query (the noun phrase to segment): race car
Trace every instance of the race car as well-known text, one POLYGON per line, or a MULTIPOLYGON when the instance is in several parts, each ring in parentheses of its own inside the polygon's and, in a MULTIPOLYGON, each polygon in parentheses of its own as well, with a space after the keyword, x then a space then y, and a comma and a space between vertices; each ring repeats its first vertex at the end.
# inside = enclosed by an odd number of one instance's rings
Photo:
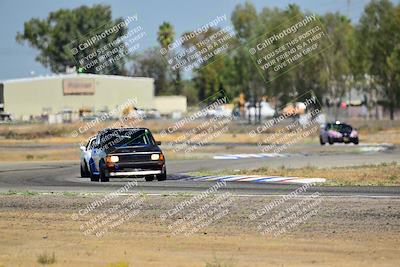
POLYGON ((164 155, 159 147, 161 143, 155 141, 149 129, 145 128, 109 128, 103 130, 98 133, 94 142, 93 149, 91 156, 93 163, 89 165, 90 169, 90 175, 91 181, 97 181, 108 182, 110 177, 144 177, 146 181, 152 181, 155 177, 159 182, 167 179, 167 173, 164 155))
POLYGON ((346 144, 350 143, 359 144, 359 139, 358 132, 354 129, 348 124, 342 123, 339 121, 337 121, 333 123, 328 123, 323 127, 321 128, 320 133, 320 143, 321 145, 325 145, 325 143, 333 144, 337 142, 338 143, 346 143, 346 144))
POLYGON ((94 135, 93 137, 89 138, 89 140, 85 146, 81 146, 80 149, 80 176, 83 177, 90 177, 89 165, 91 162, 91 156, 93 144, 96 138, 94 135))

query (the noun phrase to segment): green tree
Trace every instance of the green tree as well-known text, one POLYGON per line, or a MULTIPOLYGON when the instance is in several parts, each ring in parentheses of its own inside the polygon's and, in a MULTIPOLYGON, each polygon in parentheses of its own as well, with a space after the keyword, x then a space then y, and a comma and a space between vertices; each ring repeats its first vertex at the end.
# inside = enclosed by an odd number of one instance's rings
POLYGON ((399 106, 400 100, 399 75, 400 69, 399 48, 400 38, 399 27, 400 29, 399 6, 395 7, 389 0, 372 0, 365 8, 361 18, 357 30, 358 51, 359 55, 357 58, 361 61, 362 70, 373 77, 374 81, 378 83, 382 89, 381 92, 384 98, 381 103, 388 107, 390 112, 390 118, 394 119, 394 109, 399 106))
POLYGON ((237 42, 239 47, 231 55, 233 62, 233 71, 226 72, 232 76, 228 79, 231 83, 230 85, 235 93, 236 97, 242 91, 247 97, 247 99, 258 100, 264 93, 265 95, 266 86, 259 74, 257 69, 252 60, 249 56, 246 44, 255 37, 260 35, 260 27, 259 16, 254 5, 249 0, 246 3, 237 5, 232 13, 231 18, 232 23, 236 32, 237 42))
MULTIPOLYGON (((273 81, 268 84, 274 96, 276 96, 280 101, 282 105, 292 101, 294 97, 296 97, 298 93, 297 88, 300 84, 297 78, 301 78, 303 75, 297 75, 299 72, 299 65, 297 67, 288 71, 283 69, 284 74, 280 71, 276 73, 271 69, 264 75, 273 81), (275 75, 282 75, 277 78, 276 79, 275 75)), ((291 20, 295 17, 297 17, 297 20, 301 20, 305 16, 297 5, 292 4, 288 6, 285 10, 274 9, 270 10, 268 9, 264 9, 262 15, 264 19, 265 26, 260 29, 264 28, 264 33, 276 34, 281 31, 284 26, 283 25, 289 26, 292 24, 291 20)), ((285 42, 281 40, 278 40, 271 45, 276 49, 282 46, 285 42)))
POLYGON ((157 35, 157 39, 162 48, 165 48, 174 41, 175 36, 175 32, 173 26, 168 22, 162 22, 164 23, 160 25, 159 28, 157 35))
MULTIPOLYGON (((354 29, 349 20, 339 14, 327 14, 319 18, 323 23, 330 38, 334 43, 332 47, 319 54, 311 56, 290 70, 283 70, 277 73, 270 69, 262 73, 266 79, 267 83, 260 79, 259 71, 255 67, 253 62, 249 61, 248 51, 239 49, 230 56, 234 57, 236 74, 239 79, 238 83, 244 88, 247 95, 257 98, 265 94, 279 98, 282 105, 301 95, 310 97, 304 94, 312 89, 321 101, 322 96, 329 93, 328 88, 334 88, 339 81, 346 81, 351 75, 351 67, 354 49, 354 29)), ((300 20, 311 13, 303 13, 298 5, 291 4, 285 10, 265 7, 258 15, 250 3, 236 7, 232 15, 232 20, 240 42, 242 44, 252 43, 267 34, 275 34, 279 32, 285 27, 293 24, 293 19, 300 20)), ((271 50, 276 49, 284 44, 285 40, 277 40, 271 46, 271 50)), ((343 82, 340 87, 340 96, 348 89, 348 84, 343 82)), ((329 43, 324 43, 322 47, 327 47, 329 43)))
MULTIPOLYGON (((222 91, 230 97, 233 86, 229 86, 230 81, 229 80, 232 76, 232 60, 225 52, 218 54, 214 54, 214 51, 221 46, 214 46, 209 48, 208 46, 207 53, 213 54, 213 56, 201 63, 199 67, 192 69, 194 85, 198 92, 198 96, 199 100, 203 100, 207 98, 210 102, 222 96, 216 93, 222 91)), ((222 29, 210 27, 205 31, 196 35, 194 38, 186 38, 186 40, 183 44, 183 48, 187 49, 193 47, 199 53, 204 46, 200 45, 201 43, 220 31, 222 29)), ((233 46, 232 40, 230 39, 223 43, 233 46)), ((183 36, 191 34, 188 32, 183 34, 183 36)), ((188 59, 191 63, 193 60, 188 59)))
MULTIPOLYGON (((324 15, 321 19, 332 46, 321 54, 323 60, 320 71, 321 75, 321 83, 326 86, 327 89, 325 93, 335 99, 339 99, 340 103, 346 93, 353 87, 354 76, 353 72, 355 44, 355 31, 353 26, 348 18, 338 13, 329 13, 324 15)), ((336 109, 335 116, 336 120, 338 115, 336 109)))
POLYGON ((170 78, 167 71, 168 66, 164 59, 159 56, 159 48, 154 47, 146 50, 138 54, 133 55, 132 58, 133 62, 132 67, 132 76, 141 77, 150 77, 154 79, 155 89, 155 95, 166 95, 171 93, 169 90, 169 82, 170 78))
MULTIPOLYGON (((36 60, 56 73, 65 72, 67 66, 74 66, 78 67, 71 51, 71 42, 80 40, 84 41, 96 30, 106 30, 122 22, 122 18, 112 19, 111 10, 110 6, 104 5, 95 5, 91 7, 83 6, 73 9, 61 9, 50 13, 46 19, 33 18, 24 23, 24 31, 21 33, 17 33, 16 40, 21 43, 26 41, 31 46, 39 50, 39 54, 36 58, 36 60)), ((110 43, 126 33, 126 27, 121 27, 119 31, 111 33, 88 48, 78 55, 83 57, 110 43)), ((124 58, 101 70, 100 73, 113 74, 125 74, 124 63, 124 58)), ((87 68, 86 72, 92 73, 96 73, 95 67, 87 68)))
POLYGON ((247 40, 254 35, 254 31, 257 24, 257 13, 256 9, 252 3, 248 1, 243 5, 237 5, 232 13, 231 20, 237 33, 237 35, 240 39, 247 40))
MULTIPOLYGON (((174 41, 175 35, 174 27, 168 22, 162 22, 164 23, 159 26, 159 29, 157 35, 157 39, 161 47, 168 50, 168 45, 169 45, 174 41)), ((181 72, 179 68, 177 69, 172 71, 174 79, 173 80, 174 94, 181 94, 183 89, 183 85, 181 76, 181 72)), ((167 56, 171 56, 170 57, 174 56, 174 52, 169 52, 167 56)))

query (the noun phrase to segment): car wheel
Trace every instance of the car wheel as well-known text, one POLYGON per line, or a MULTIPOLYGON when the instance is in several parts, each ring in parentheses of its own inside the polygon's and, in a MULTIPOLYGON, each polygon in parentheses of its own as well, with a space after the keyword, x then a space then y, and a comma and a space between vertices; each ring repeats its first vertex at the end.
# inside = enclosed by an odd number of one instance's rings
POLYGON ((92 168, 92 166, 90 166, 89 177, 90 175, 90 180, 94 182, 98 182, 99 180, 99 175, 94 174, 92 168))
POLYGON ((325 142, 324 142, 322 137, 320 135, 320 143, 321 145, 325 145, 325 142))
POLYGON ((155 180, 154 179, 154 177, 152 176, 146 176, 145 179, 147 182, 155 180))
POLYGON ((85 171, 84 170, 81 164, 80 167, 80 177, 83 177, 81 178, 86 177, 85 171))
POLYGON ((100 181, 99 180, 99 175, 96 175, 91 172, 90 173, 90 180, 96 182, 100 181))
POLYGON ((335 144, 334 143, 333 139, 329 137, 328 138, 328 143, 331 145, 335 144))
POLYGON ((360 144, 359 143, 359 138, 358 137, 354 139, 353 143, 356 145, 360 144))
POLYGON ((90 177, 90 172, 86 163, 85 161, 84 169, 85 177, 90 177))
POLYGON ((164 173, 163 173, 159 175, 157 175, 157 180, 160 181, 165 181, 167 177, 167 175, 165 171, 164 173))
POLYGON ((109 177, 106 175, 105 171, 104 162, 100 162, 99 170, 100 176, 101 183, 102 182, 109 182, 109 177))

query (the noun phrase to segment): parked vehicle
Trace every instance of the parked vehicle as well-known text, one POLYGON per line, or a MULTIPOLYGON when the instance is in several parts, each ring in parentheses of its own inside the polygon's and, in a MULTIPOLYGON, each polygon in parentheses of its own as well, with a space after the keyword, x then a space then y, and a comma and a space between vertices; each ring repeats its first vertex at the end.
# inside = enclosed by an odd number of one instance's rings
MULTIPOLYGON (((268 102, 263 101, 261 102, 260 103, 260 109, 261 117, 264 118, 270 118, 274 116, 275 115, 275 111, 268 102)), ((258 111, 256 111, 256 107, 252 107, 248 105, 247 103, 246 108, 247 106, 245 115, 247 119, 250 115, 250 117, 253 118, 255 117, 258 111)))
POLYGON ((0 121, 8 122, 12 121, 12 117, 10 113, 6 113, 1 111, 0 114, 0 121))
POLYGON ((282 111, 282 114, 286 116, 298 116, 306 113, 306 105, 302 102, 297 102, 295 103, 288 103, 282 111))
POLYGON ((146 109, 145 112, 145 118, 148 119, 160 119, 161 117, 161 116, 160 112, 156 109, 146 109))
POLYGON ((206 118, 207 117, 211 117, 224 118, 231 117, 233 108, 231 105, 221 105, 223 106, 219 106, 214 109, 207 110, 206 118))

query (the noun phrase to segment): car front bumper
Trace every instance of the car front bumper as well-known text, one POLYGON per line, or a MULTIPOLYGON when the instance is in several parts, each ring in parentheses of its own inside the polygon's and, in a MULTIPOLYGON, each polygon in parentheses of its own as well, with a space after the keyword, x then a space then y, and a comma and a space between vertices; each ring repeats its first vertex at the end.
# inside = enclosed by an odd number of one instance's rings
POLYGON ((156 161, 154 162, 125 162, 117 163, 113 166, 107 166, 106 171, 106 176, 113 177, 120 177, 127 176, 142 177, 161 174, 165 173, 165 162, 161 161, 156 161))
POLYGON ((330 137, 332 141, 337 143, 341 143, 346 142, 344 143, 350 142, 354 142, 359 138, 357 137, 342 137, 338 138, 330 137))
POLYGON ((155 175, 160 174, 163 172, 160 170, 140 170, 136 171, 123 171, 113 172, 109 172, 109 176, 113 177, 120 176, 140 176, 155 175))

